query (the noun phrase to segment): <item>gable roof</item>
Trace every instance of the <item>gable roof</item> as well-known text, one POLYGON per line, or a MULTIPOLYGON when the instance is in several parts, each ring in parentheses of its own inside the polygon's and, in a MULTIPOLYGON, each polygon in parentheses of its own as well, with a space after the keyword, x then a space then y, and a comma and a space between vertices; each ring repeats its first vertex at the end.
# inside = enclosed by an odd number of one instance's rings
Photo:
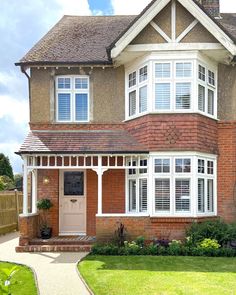
MULTIPOLYGON (((110 57, 110 52, 117 42, 131 29, 135 26, 137 22, 153 5, 158 0, 154 0, 137 16, 65 16, 15 65, 33 65, 56 64, 95 64, 108 65, 113 63, 110 57)), ((192 0, 198 7, 202 9, 208 18, 224 33, 236 44, 236 14, 221 14, 222 19, 216 19, 209 15, 202 5, 199 4, 196 0, 192 0)), ((160 0, 163 1, 168 2, 168 0, 160 0)))
MULTIPOLYGON (((225 23, 221 23, 211 16, 197 0, 176 0, 184 7, 220 42, 232 55, 236 55, 236 40, 226 28, 225 23)), ((167 4, 171 2, 171 0, 153 0, 136 18, 125 30, 110 46, 111 58, 116 58, 130 43, 151 21, 167 4)))
POLYGON ((38 154, 53 153, 116 153, 146 153, 148 152, 148 148, 137 142, 137 140, 125 130, 95 130, 91 131, 87 130, 70 131, 32 131, 29 133, 17 154, 38 153, 38 154))

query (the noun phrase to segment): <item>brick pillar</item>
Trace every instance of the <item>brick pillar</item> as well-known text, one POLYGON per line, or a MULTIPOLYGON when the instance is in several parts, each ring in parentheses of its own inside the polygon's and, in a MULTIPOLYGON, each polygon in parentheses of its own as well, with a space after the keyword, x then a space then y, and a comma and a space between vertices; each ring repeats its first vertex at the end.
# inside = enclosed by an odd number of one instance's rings
POLYGON ((26 216, 20 215, 19 218, 19 229, 20 233, 19 244, 21 246, 25 246, 29 245, 30 240, 37 237, 38 233, 38 214, 32 214, 34 215, 26 216))

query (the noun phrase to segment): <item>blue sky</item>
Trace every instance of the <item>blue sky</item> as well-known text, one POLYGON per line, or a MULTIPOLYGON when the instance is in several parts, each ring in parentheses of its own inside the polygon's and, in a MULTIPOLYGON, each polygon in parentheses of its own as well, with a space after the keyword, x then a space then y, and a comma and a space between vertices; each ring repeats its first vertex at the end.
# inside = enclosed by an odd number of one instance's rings
MULTIPOLYGON (((0 100, 1 104, 0 111, 0 151, 9 156, 15 173, 22 171, 22 163, 20 157, 14 154, 22 143, 28 131, 28 116, 29 112, 28 107, 28 88, 26 78, 14 64, 61 18, 64 14, 81 15, 123 14, 138 14, 151 0, 49 0, 9 0, 1 0, 0 19, 0 33, 1 37, 0 56, 0 100)), ((236 1, 228 0, 221 0, 221 12, 236 12, 236 1)))

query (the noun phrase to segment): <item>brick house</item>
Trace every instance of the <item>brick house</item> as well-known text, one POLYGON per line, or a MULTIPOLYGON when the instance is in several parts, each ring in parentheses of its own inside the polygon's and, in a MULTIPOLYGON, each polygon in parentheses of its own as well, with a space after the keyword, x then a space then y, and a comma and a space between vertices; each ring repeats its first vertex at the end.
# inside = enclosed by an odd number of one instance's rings
POLYGON ((186 227, 192 223, 219 216, 228 222, 236 221, 236 194, 235 190, 236 176, 236 69, 236 14, 219 14, 219 0, 154 0, 137 16, 64 16, 17 64, 28 77, 30 93, 30 132, 18 153, 24 161, 24 211, 20 219, 20 246, 26 246, 37 236, 38 220, 36 201, 41 198, 50 198, 54 205, 49 214, 54 236, 95 236, 99 240, 111 239, 119 221, 124 223, 130 237, 142 235, 149 239, 158 238, 183 238, 186 227))

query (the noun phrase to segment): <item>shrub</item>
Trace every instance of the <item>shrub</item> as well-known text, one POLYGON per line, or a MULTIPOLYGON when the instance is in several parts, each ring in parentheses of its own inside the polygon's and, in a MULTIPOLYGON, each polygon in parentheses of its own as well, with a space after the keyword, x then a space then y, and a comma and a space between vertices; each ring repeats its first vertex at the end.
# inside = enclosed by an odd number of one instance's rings
POLYGON ((189 229, 187 230, 186 235, 190 240, 193 246, 197 246, 200 242, 206 238, 213 239, 217 240, 218 242, 221 246, 227 244, 227 243, 230 239, 229 231, 228 229, 228 225, 222 221, 220 220, 217 220, 213 221, 208 221, 200 223, 193 223, 189 229))
POLYGON ((131 241, 133 242, 128 243, 130 242, 125 242, 125 247, 127 251, 128 254, 133 255, 139 255, 141 253, 141 249, 143 249, 138 245, 137 245, 135 241, 131 241))
POLYGON ((114 234, 114 240, 115 244, 119 247, 123 247, 124 246, 124 242, 126 237, 126 229, 123 223, 119 223, 119 225, 117 229, 114 234))
POLYGON ((181 255, 182 251, 182 242, 177 240, 172 240, 169 244, 168 250, 168 254, 170 255, 177 256, 177 255, 181 255))
POLYGON ((144 247, 145 243, 145 238, 142 236, 140 236, 135 239, 135 243, 140 247, 144 247))
POLYGON ((198 247, 204 249, 216 249, 220 248, 220 246, 218 242, 216 241, 218 240, 213 239, 209 239, 208 238, 204 239, 204 240, 200 242, 198 247))

